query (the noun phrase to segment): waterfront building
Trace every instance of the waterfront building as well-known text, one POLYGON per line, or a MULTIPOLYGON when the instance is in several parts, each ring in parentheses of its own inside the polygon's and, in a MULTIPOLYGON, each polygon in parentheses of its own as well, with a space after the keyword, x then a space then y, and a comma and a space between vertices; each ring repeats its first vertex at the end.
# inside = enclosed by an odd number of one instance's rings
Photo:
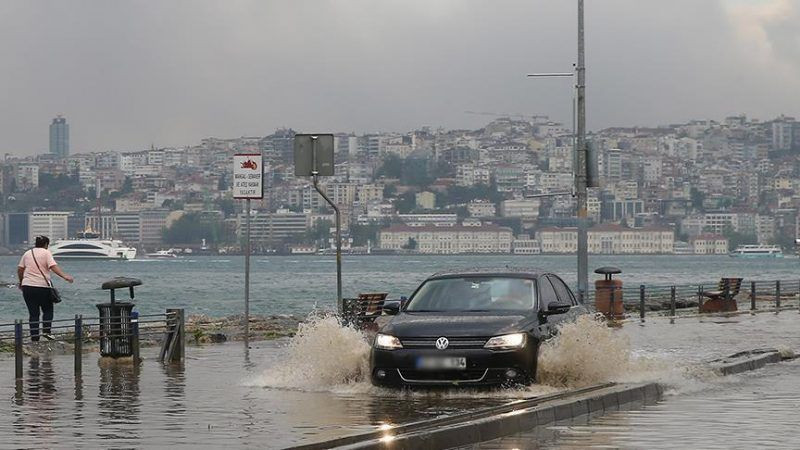
POLYGON ((167 209, 152 209, 140 211, 140 243, 144 246, 151 247, 160 246, 163 242, 163 230, 168 227, 168 218, 171 212, 167 209))
MULTIPOLYGON (((614 224, 602 224, 590 228, 588 232, 589 254, 670 254, 674 252, 674 230, 659 227, 629 228, 614 224)), ((541 246, 541 253, 575 253, 577 249, 577 230, 573 228, 545 228, 537 231, 536 236, 541 246)))
POLYGON ((531 239, 526 235, 521 235, 512 242, 512 253, 516 255, 536 255, 541 253, 541 246, 538 240, 531 239))
POLYGON ((29 242, 29 226, 30 222, 28 213, 7 213, 3 215, 4 222, 3 231, 3 245, 20 245, 29 242))
POLYGON ((69 237, 68 232, 68 217, 73 214, 69 212, 43 211, 35 211, 28 214, 29 223, 28 228, 28 242, 31 243, 35 241, 35 236, 44 235, 50 238, 51 242, 61 239, 65 239, 69 237))
MULTIPOLYGON (((297 213, 281 210, 275 213, 271 213, 266 211, 253 211, 250 216, 251 226, 251 240, 258 243, 270 245, 274 245, 292 236, 305 233, 308 229, 309 221, 306 213, 297 213)), ((237 216, 236 229, 237 235, 240 240, 246 236, 246 213, 241 213, 237 216)))
POLYGON ((118 239, 129 245, 136 245, 141 243, 142 229, 141 225, 142 223, 140 212, 114 213, 103 214, 98 218, 96 212, 85 216, 85 224, 83 228, 94 231, 100 234, 103 239, 118 239))
POLYGON ((721 235, 705 233, 694 237, 690 239, 690 245, 693 254, 704 255, 724 255, 729 253, 729 243, 728 239, 721 235))
POLYGON ((430 225, 422 226, 397 225, 381 230, 379 237, 379 244, 381 249, 390 250, 401 250, 406 249, 428 254, 498 253, 510 253, 513 234, 511 229, 494 225, 489 225, 471 224, 473 225, 435 226, 430 225))
POLYGON ((69 126, 67 123, 65 118, 60 115, 53 119, 49 129, 49 153, 60 159, 67 158, 69 155, 69 126))

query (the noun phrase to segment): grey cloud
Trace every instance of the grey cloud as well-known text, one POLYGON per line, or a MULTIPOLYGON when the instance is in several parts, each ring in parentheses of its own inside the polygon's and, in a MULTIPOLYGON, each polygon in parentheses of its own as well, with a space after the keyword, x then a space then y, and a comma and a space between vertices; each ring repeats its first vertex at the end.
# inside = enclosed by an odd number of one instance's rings
MULTIPOLYGON (((305 130, 363 131, 412 129, 419 126, 478 127, 487 119, 462 113, 467 110, 550 114, 561 121, 570 121, 571 84, 564 80, 532 81, 523 76, 530 71, 570 70, 575 54, 575 2, 558 0, 365 0, 225 1, 191 0, 110 2, 90 0, 63 2, 14 0, 0 4, 0 57, 6 62, 0 76, 3 91, 0 112, 1 151, 32 153, 46 149, 48 120, 63 112, 71 123, 73 151, 141 148, 146 146, 191 144, 207 136, 265 135, 280 125, 305 130)), ((606 0, 587 2, 590 128, 635 124, 649 125, 746 111, 760 117, 790 112, 800 101, 793 79, 778 83, 736 46, 737 36, 723 1, 673 0, 606 0)), ((775 23, 769 33, 777 48, 785 44, 793 53, 791 26, 775 23)))

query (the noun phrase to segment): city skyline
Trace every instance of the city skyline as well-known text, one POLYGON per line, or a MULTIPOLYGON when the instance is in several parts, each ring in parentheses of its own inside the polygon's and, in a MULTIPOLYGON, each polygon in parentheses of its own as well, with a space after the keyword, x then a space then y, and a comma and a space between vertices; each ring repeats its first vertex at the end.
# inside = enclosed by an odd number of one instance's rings
MULTIPOLYGON (((125 150, 156 145, 173 146, 210 136, 262 135, 284 125, 303 130, 401 131, 420 127, 475 128, 484 118, 463 111, 548 114, 558 121, 569 123, 571 90, 569 81, 531 81, 523 75, 533 71, 569 70, 574 59, 574 4, 510 1, 500 3, 466 2, 351 2, 267 5, 256 2, 179 2, 141 9, 136 2, 115 5, 88 1, 60 5, 38 2, 11 2, 0 20, 0 54, 17 63, 0 76, 0 83, 11 86, 0 119, 0 130, 6 138, 0 151, 24 155, 41 153, 48 147, 40 125, 56 113, 63 113, 75 125, 71 138, 73 151, 125 150), (314 32, 298 33, 294 24, 302 19, 314 32), (192 31, 196 23, 207 25, 205 34, 192 31)), ((587 4, 589 129, 596 130, 612 126, 655 126, 706 117, 722 117, 744 113, 757 117, 796 116, 800 97, 800 59, 796 49, 798 2, 791 0, 689 2, 685 0, 661 4, 616 0, 601 6, 587 4)))

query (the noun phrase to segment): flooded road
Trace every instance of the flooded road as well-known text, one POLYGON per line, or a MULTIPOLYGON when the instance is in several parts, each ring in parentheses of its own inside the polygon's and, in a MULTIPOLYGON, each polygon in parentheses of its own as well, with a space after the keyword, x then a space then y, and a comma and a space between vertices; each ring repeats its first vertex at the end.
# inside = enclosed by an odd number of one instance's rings
MULTIPOLYGON (((310 337, 298 348, 287 347, 287 341, 251 343, 250 350, 239 343, 187 348, 188 358, 182 366, 163 366, 155 361, 155 349, 148 349, 139 372, 127 365, 98 366, 96 354, 85 355, 82 382, 76 383, 72 374, 72 355, 25 358, 25 378, 17 390, 14 384, 12 355, 0 355, 0 417, 0 442, 9 447, 183 447, 277 448, 331 438, 503 402, 557 390, 552 386, 520 391, 446 391, 402 393, 375 388, 349 374, 358 373, 359 367, 336 367, 363 363, 357 346, 349 337, 331 336, 326 332, 310 337), (306 373, 312 371, 336 374, 333 378, 306 373), (306 364, 300 364, 303 352, 310 352, 306 364), (326 360, 313 351, 330 353, 326 360)), ((535 436, 520 436, 485 444, 489 448, 567 448, 597 446, 636 448, 691 448, 730 447, 732 442, 719 440, 735 429, 745 434, 739 442, 796 446, 800 382, 799 363, 781 363, 753 373, 721 379, 691 365, 743 350, 765 347, 800 349, 800 314, 791 310, 778 315, 767 313, 726 318, 680 319, 674 325, 663 319, 648 320, 645 324, 631 323, 610 332, 621 341, 630 340, 631 354, 651 362, 638 369, 607 375, 615 381, 658 380, 670 386, 661 404, 638 412, 620 412, 585 422, 539 430, 535 436)), ((596 341, 585 342, 602 350, 593 359, 582 355, 586 371, 603 362, 603 354, 609 352, 596 341)))

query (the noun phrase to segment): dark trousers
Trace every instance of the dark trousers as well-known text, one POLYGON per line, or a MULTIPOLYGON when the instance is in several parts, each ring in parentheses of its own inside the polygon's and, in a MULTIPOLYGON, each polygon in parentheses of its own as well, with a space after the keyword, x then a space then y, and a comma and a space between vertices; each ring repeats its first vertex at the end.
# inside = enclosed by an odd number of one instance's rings
POLYGON ((50 334, 51 330, 51 323, 54 313, 54 306, 52 302, 50 288, 27 286, 22 286, 22 293, 29 312, 30 332, 32 341, 39 341, 39 332, 40 310, 42 314, 42 330, 44 334, 50 334))

